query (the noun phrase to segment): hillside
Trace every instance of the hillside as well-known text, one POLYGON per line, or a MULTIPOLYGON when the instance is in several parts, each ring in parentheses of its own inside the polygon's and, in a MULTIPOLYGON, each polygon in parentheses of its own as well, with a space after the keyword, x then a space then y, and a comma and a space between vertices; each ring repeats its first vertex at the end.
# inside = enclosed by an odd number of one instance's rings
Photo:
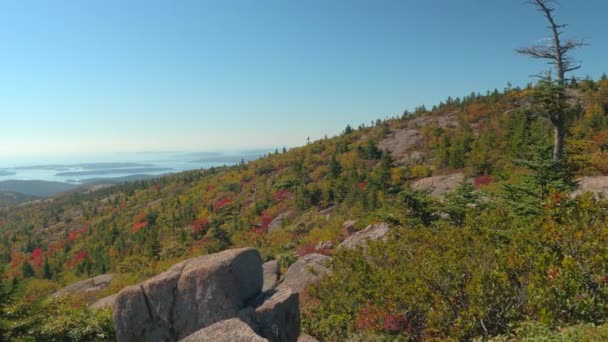
POLYGON ((5 207, 14 206, 14 205, 33 200, 37 198, 37 197, 25 195, 17 192, 6 191, 4 190, 0 190, 0 208, 5 207))
POLYGON ((76 185, 67 183, 50 181, 34 180, 5 180, 0 182, 0 190, 9 191, 29 196, 42 197, 46 197, 71 190, 77 187, 76 185))
MULTIPOLYGON (((545 118, 535 115, 529 106, 535 89, 509 89, 449 99, 430 109, 420 107, 412 113, 355 127, 348 126, 340 136, 318 140, 297 148, 273 152, 257 160, 235 166, 192 171, 113 186, 86 193, 78 192, 57 195, 53 199, 0 209, 0 258, 6 265, 5 280, 14 290, 14 296, 24 312, 48 309, 40 299, 64 285, 109 272, 118 275, 107 288, 85 298, 71 297, 72 305, 82 306, 157 274, 182 260, 235 247, 253 246, 260 251, 263 261, 278 260, 283 272, 300 257, 312 253, 332 255, 334 273, 302 294, 303 330, 323 340, 396 336, 413 339, 450 337, 458 339, 509 334, 523 321, 539 321, 551 327, 582 323, 600 323, 608 315, 604 268, 607 264, 606 202, 584 195, 574 199, 568 196, 575 188, 573 180, 583 176, 600 177, 608 173, 608 78, 596 81, 588 79, 570 85, 572 110, 565 168, 559 170, 550 160, 551 127, 545 118), (386 223, 391 232, 367 248, 339 249, 338 244, 374 223, 386 223), (550 251, 540 258, 537 249, 550 251)), ((27 322, 13 316, 24 328, 44 322, 44 318, 33 315, 27 322)), ((40 187, 27 193, 42 193, 40 187)))

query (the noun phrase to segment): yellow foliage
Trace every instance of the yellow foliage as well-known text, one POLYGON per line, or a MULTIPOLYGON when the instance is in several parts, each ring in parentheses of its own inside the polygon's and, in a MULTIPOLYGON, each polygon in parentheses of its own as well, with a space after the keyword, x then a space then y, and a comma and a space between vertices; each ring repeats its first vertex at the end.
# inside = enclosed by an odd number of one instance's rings
POLYGON ((425 165, 415 165, 413 166, 412 166, 410 171, 413 178, 422 178, 431 176, 432 172, 431 168, 425 165))

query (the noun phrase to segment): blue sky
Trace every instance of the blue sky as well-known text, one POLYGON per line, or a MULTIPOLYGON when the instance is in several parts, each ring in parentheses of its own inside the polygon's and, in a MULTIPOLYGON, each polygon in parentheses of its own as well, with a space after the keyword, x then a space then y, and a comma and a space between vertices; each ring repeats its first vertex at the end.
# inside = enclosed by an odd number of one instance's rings
MULTIPOLYGON (((163 0, 18 1, 0 0, 0 155, 8 155, 157 150, 207 150, 302 145, 308 135, 313 139, 338 133, 349 123, 356 125, 381 117, 392 116, 421 104, 431 106, 444 98, 504 87, 507 82, 524 86, 545 65, 514 54, 514 48, 528 45, 547 35, 542 16, 518 0, 429 0, 421 1, 399 0, 311 0, 307 1, 163 0)), ((605 25, 608 2, 601 0, 563 0, 556 14, 559 21, 570 24, 566 32, 591 44, 575 54, 584 64, 576 75, 597 77, 608 70, 608 37, 605 25)))

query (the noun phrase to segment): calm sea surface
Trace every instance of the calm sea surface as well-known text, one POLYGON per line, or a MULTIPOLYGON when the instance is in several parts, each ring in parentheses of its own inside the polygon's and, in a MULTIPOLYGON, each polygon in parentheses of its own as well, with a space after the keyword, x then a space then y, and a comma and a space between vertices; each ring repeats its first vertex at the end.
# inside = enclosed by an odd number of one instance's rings
POLYGON ((210 152, 163 152, 123 153, 56 156, 28 157, 6 157, 0 156, 0 181, 13 179, 24 180, 37 180, 56 181, 72 183, 80 183, 89 179, 123 177, 133 175, 157 175, 195 169, 208 168, 213 166, 232 165, 239 163, 242 158, 246 161, 256 159, 270 150, 250 150, 246 151, 210 152))

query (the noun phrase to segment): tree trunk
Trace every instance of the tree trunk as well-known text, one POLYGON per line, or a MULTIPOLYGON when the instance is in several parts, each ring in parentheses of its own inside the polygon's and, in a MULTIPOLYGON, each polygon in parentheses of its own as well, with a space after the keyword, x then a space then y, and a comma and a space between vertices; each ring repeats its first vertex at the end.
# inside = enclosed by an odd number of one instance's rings
POLYGON ((559 123, 555 124, 554 133, 554 142, 553 159, 558 161, 562 161, 563 154, 565 133, 565 125, 562 119, 559 123))

